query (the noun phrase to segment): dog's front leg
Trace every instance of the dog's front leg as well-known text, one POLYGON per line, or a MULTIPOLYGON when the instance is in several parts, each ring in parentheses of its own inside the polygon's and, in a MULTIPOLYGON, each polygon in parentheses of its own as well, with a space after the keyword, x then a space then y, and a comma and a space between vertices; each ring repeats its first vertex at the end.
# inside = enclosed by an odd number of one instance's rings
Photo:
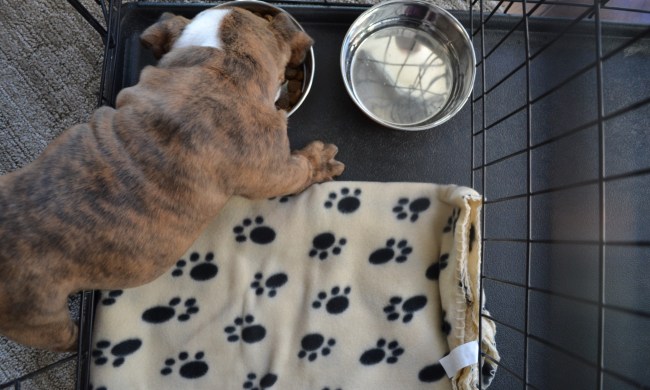
POLYGON ((339 149, 334 144, 326 144, 320 141, 314 141, 302 149, 294 151, 285 159, 277 160, 268 166, 268 170, 260 173, 261 177, 257 180, 247 182, 246 189, 239 194, 251 198, 265 198, 298 193, 304 190, 312 184, 328 181, 341 174, 345 168, 344 164, 334 159, 339 149))
POLYGON ((342 174, 345 168, 344 164, 334 159, 339 149, 334 144, 325 144, 320 141, 314 141, 304 148, 293 152, 291 158, 300 159, 305 159, 308 163, 308 169, 306 183, 295 192, 300 192, 312 184, 332 180, 334 177, 342 174))
POLYGON ((334 159, 339 149, 334 144, 326 144, 320 141, 313 141, 304 148, 291 153, 291 158, 281 181, 283 187, 278 195, 292 194, 301 192, 313 184, 332 180, 334 177, 342 174, 345 168, 344 164, 334 159))

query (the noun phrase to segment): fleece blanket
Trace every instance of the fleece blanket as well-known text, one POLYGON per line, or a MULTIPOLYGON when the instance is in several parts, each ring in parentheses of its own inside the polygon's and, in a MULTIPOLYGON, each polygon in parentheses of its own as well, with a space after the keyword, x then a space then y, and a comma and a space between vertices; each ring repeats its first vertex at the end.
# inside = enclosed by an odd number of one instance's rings
POLYGON ((91 380, 94 390, 139 389, 278 389, 314 390, 357 389, 477 389, 479 363, 485 388, 493 377, 498 356, 494 342, 495 324, 479 316, 480 218, 481 197, 474 191, 463 187, 416 183, 332 182, 313 186, 299 195, 254 201, 234 197, 176 265, 156 281, 136 289, 103 291, 97 307, 93 340, 91 380), (477 344, 480 319, 483 323, 481 349, 493 359, 479 359, 477 344))

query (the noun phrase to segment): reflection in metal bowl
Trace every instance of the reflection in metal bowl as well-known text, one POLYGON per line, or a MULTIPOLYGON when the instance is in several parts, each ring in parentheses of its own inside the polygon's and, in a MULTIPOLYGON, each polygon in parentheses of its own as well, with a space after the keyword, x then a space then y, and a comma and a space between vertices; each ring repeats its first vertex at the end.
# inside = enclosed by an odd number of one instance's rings
POLYGON ((439 125, 450 118, 463 106, 471 92, 474 80, 475 56, 468 37, 462 26, 450 14, 424 1, 416 0, 411 1, 393 0, 372 7, 355 21, 348 32, 342 47, 341 64, 344 80, 350 94, 357 105, 374 120, 389 127, 406 130, 421 130, 439 125))

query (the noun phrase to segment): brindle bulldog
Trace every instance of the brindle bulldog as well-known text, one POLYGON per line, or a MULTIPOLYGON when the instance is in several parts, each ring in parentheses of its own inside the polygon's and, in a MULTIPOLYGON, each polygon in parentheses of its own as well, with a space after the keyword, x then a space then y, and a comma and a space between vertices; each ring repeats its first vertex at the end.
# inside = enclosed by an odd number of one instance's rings
POLYGON ((130 288, 150 282, 168 270, 233 195, 251 198, 264 198, 300 192, 311 184, 328 180, 342 173, 345 165, 335 160, 336 146, 316 141, 301 150, 291 152, 287 136, 287 114, 273 105, 287 65, 295 66, 303 60, 313 41, 281 13, 270 21, 238 8, 206 10, 191 20, 166 13, 140 37, 161 61, 142 70, 139 83, 118 93, 116 108, 102 107, 96 110, 88 122, 65 130, 32 164, 0 178, 0 333, 22 344, 59 351, 72 351, 77 344, 78 328, 71 320, 67 305, 67 296, 81 290, 130 288))

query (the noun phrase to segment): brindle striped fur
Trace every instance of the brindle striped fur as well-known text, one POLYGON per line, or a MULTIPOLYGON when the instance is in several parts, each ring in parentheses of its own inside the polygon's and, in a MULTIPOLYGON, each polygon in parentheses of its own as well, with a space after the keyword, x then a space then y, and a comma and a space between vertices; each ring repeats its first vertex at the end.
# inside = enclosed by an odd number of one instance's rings
POLYGON ((120 289, 142 285, 161 275, 179 258, 232 195, 261 198, 300 192, 312 183, 330 180, 343 172, 344 165, 334 159, 337 147, 317 142, 291 154, 286 132, 286 113, 275 108, 274 99, 288 62, 300 62, 313 41, 281 14, 271 22, 235 8, 223 21, 220 33, 224 48, 188 47, 166 52, 190 20, 167 14, 142 34, 142 42, 159 56, 165 54, 156 67, 144 68, 138 84, 119 92, 116 108, 100 107, 87 123, 70 128, 49 145, 36 162, 0 178, 0 333, 26 345, 61 351, 75 349, 78 330, 68 314, 67 296, 82 289, 120 289))

